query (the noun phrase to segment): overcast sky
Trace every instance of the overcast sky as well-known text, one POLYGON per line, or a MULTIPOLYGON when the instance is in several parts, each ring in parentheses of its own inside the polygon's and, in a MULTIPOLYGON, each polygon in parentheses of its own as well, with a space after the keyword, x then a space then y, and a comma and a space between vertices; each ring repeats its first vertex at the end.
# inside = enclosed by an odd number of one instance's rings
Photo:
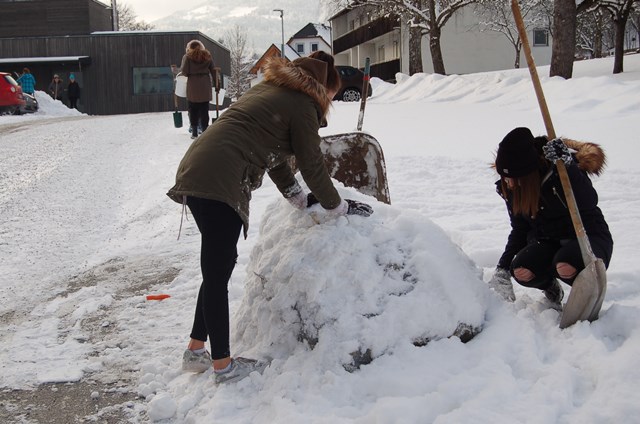
MULTIPOLYGON (((178 1, 174 0, 117 0, 117 3, 126 4, 133 8, 134 11, 139 19, 149 22, 166 16, 179 10, 184 10, 194 6, 196 6, 206 2, 206 0, 182 0, 178 1)), ((110 0, 101 0, 106 3, 110 3, 110 0)))

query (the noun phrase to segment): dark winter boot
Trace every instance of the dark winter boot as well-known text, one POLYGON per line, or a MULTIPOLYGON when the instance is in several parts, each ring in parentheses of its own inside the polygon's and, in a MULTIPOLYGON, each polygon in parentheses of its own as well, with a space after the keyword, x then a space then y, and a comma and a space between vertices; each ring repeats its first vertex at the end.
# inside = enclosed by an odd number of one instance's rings
POLYGON ((553 278, 551 282, 550 286, 544 289, 543 290, 545 297, 551 302, 556 304, 560 304, 564 296, 564 292, 557 279, 553 278))

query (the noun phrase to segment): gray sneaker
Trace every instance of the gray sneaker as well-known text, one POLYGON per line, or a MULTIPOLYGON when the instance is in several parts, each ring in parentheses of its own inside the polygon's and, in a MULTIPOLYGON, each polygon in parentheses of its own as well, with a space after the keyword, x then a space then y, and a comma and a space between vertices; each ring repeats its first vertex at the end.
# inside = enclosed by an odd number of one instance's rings
POLYGON ((191 372, 202 373, 213 367, 212 366, 212 360, 209 352, 207 350, 203 353, 197 354, 192 351, 188 349, 183 353, 182 368, 183 371, 191 372))
POLYGON ((255 371, 259 373, 262 373, 268 364, 267 362, 240 357, 236 358, 232 358, 231 366, 228 372, 220 373, 215 372, 215 383, 217 384, 234 382, 242 379, 246 377, 250 374, 255 371))

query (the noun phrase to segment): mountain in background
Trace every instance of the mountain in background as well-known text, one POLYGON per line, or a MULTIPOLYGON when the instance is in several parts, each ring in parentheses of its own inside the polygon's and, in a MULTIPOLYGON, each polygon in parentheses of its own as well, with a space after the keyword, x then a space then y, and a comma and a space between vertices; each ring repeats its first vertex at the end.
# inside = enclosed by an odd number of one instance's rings
POLYGON ((284 9, 284 34, 285 42, 308 23, 324 23, 330 15, 324 6, 317 0, 236 0, 232 2, 225 0, 209 0, 202 3, 198 6, 178 12, 152 22, 156 30, 197 30, 217 41, 222 41, 229 30, 238 25, 247 33, 247 49, 260 55, 272 44, 280 45, 282 41, 282 31, 280 14, 272 9, 284 9))

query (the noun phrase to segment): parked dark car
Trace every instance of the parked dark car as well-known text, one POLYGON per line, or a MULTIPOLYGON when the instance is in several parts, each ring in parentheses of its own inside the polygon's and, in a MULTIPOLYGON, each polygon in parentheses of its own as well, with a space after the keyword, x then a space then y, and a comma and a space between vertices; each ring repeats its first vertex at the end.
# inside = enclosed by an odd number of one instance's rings
POLYGON ((38 110, 38 103, 34 96, 22 92, 22 89, 12 76, 8 73, 4 72, 0 72, 0 114, 17 114, 35 112, 38 110))
MULTIPOLYGON (((336 66, 336 68, 339 72, 341 77, 341 87, 337 94, 334 96, 334 100, 340 100, 348 102, 359 101, 361 97, 365 75, 364 72, 356 68, 349 66, 336 66)), ((372 96, 372 90, 371 85, 367 82, 368 90, 368 97, 372 96)))

